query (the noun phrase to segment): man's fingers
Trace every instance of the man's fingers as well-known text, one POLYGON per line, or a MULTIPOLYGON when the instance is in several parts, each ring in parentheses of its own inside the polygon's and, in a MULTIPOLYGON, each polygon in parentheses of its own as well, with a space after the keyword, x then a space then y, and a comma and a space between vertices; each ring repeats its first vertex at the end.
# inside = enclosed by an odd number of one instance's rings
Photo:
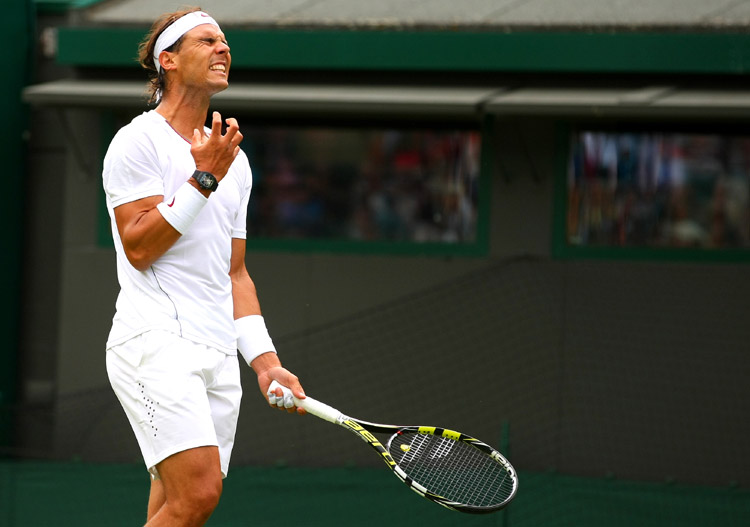
POLYGON ((299 381, 297 380, 296 382, 290 383, 290 390, 292 391, 293 395, 299 399, 304 399, 306 396, 302 387, 299 381))
POLYGON ((230 118, 226 119, 227 128, 223 135, 221 131, 222 127, 222 121, 220 113, 215 111, 212 116, 211 133, 209 140, 221 141, 225 144, 232 146, 238 145, 241 141, 243 137, 239 130, 239 126, 237 120, 234 118, 230 118))
POLYGON ((238 146, 243 139, 243 136, 241 132, 237 131, 230 139, 230 145, 231 147, 238 146))
POLYGON ((224 138, 230 146, 237 146, 241 141, 243 137, 239 130, 239 126, 237 120, 234 118, 230 118, 226 120, 227 128, 225 133, 224 138))
POLYGON ((211 130, 208 136, 204 135, 200 132, 194 132, 192 141, 191 152, 198 167, 212 173, 220 181, 226 174, 228 170, 240 152, 239 145, 244 136, 240 133, 237 118, 227 118, 224 122, 219 111, 213 111, 211 119, 211 130), (227 125, 226 132, 222 134, 223 123, 227 125))
MULTIPOLYGON (((269 405, 274 405, 281 409, 285 409, 294 411, 294 395, 291 389, 283 384, 279 383, 277 380, 273 380, 268 389, 267 393, 269 405)), ((301 387, 297 381, 295 389, 295 392, 302 392, 301 387)))
POLYGON ((214 111, 212 115, 212 124, 211 131, 212 129, 211 137, 220 138, 221 136, 221 126, 222 122, 220 112, 214 111))
POLYGON ((284 405, 284 392, 285 388, 282 384, 275 380, 273 380, 269 387, 267 393, 269 405, 270 404, 273 406, 277 406, 281 409, 284 405))
POLYGON ((235 131, 240 129, 239 128, 238 121, 234 118, 228 118, 227 120, 226 118, 227 129, 227 133, 228 135, 229 131, 234 129, 235 131))

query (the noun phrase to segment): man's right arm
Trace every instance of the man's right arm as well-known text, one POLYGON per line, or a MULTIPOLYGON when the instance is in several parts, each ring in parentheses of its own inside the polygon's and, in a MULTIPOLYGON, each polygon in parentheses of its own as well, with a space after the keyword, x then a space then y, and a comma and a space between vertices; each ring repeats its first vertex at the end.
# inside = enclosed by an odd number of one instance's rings
MULTIPOLYGON (((191 194, 190 188, 185 187, 188 193, 183 195, 193 206, 187 219, 183 213, 181 222, 175 222, 173 217, 169 222, 157 207, 165 200, 163 195, 151 196, 120 205, 114 208, 115 219, 126 256, 133 267, 140 271, 145 271, 179 239, 184 228, 202 207, 201 198, 191 194)), ((221 115, 214 111, 212 121, 212 133, 210 137, 205 137, 196 129, 192 138, 191 153, 198 169, 212 173, 219 182, 223 179, 239 151, 239 144, 242 138, 236 118, 227 119, 228 128, 226 134, 221 135, 221 115)), ((185 182, 205 198, 209 197, 211 192, 200 187, 193 177, 188 177, 185 182)), ((169 217, 174 215, 170 209, 169 217)))
POLYGON ((151 196, 118 206, 114 210, 115 219, 126 256, 133 267, 140 271, 145 271, 177 241, 181 235, 173 226, 168 223, 157 209, 157 205, 164 200, 163 196, 151 196))
MULTIPOLYGON (((127 259, 138 271, 145 271, 173 245, 181 237, 180 225, 171 220, 167 221, 161 211, 157 208, 164 200, 164 195, 155 195, 117 206, 114 210, 115 220, 127 259)), ((226 134, 221 134, 221 115, 214 111, 212 119, 212 133, 210 137, 203 137, 200 131, 196 129, 192 138, 191 153, 198 169, 211 172, 218 181, 223 179, 239 151, 239 144, 242 138, 236 118, 227 119, 228 128, 226 134)), ((209 197, 211 192, 200 187, 193 177, 187 177, 185 183, 191 186, 205 198, 209 197)), ((188 193, 184 195, 197 209, 192 211, 191 218, 202 206, 201 202, 196 204, 195 197, 188 193)))

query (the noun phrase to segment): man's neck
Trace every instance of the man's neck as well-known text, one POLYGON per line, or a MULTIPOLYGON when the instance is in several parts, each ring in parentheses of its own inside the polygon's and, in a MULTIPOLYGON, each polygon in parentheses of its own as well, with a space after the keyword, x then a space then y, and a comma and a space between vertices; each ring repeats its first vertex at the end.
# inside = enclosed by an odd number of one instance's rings
POLYGON ((210 98, 197 100, 193 98, 182 96, 179 94, 166 94, 156 109, 157 113, 163 116, 178 133, 189 140, 192 138, 194 130, 197 129, 202 133, 209 107, 210 98))

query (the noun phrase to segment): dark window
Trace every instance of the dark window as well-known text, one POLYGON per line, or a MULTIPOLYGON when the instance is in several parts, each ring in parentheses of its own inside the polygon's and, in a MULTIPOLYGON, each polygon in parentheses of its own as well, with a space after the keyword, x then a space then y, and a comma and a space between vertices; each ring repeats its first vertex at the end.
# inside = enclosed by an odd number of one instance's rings
POLYGON ((286 240, 389 241, 421 243, 432 242, 447 244, 474 243, 477 237, 477 214, 480 156, 480 133, 476 131, 441 129, 395 129, 299 127, 243 127, 243 148, 248 155, 254 176, 254 187, 248 214, 248 238, 286 240))
POLYGON ((635 133, 584 131, 572 135, 567 188, 567 243, 572 246, 675 247, 708 248, 746 248, 750 246, 750 216, 749 201, 750 175, 750 137, 717 134, 635 133))

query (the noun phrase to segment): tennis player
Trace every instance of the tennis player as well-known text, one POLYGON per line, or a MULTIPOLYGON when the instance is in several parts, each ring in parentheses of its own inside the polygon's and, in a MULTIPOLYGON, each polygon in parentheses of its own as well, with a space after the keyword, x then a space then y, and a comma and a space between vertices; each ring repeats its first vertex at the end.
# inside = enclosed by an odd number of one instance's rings
MULTIPOLYGON (((104 160, 103 181, 116 249, 118 278, 121 288, 107 345, 107 370, 111 384, 133 428, 151 478, 146 526, 203 526, 218 503, 234 440, 242 394, 237 349, 257 374, 259 388, 265 397, 274 379, 301 399, 305 395, 297 377, 281 365, 262 316, 255 286, 245 266, 246 213, 253 180, 247 158, 238 146, 242 139, 237 120, 212 113, 210 129, 205 127, 211 96, 227 88, 232 56, 224 35, 214 18, 196 8, 163 15, 156 21, 140 49, 140 61, 150 75, 149 91, 156 108, 137 117, 114 136, 104 160)), ((304 410, 295 408, 292 396, 279 388, 268 403, 303 415, 304 410)))

